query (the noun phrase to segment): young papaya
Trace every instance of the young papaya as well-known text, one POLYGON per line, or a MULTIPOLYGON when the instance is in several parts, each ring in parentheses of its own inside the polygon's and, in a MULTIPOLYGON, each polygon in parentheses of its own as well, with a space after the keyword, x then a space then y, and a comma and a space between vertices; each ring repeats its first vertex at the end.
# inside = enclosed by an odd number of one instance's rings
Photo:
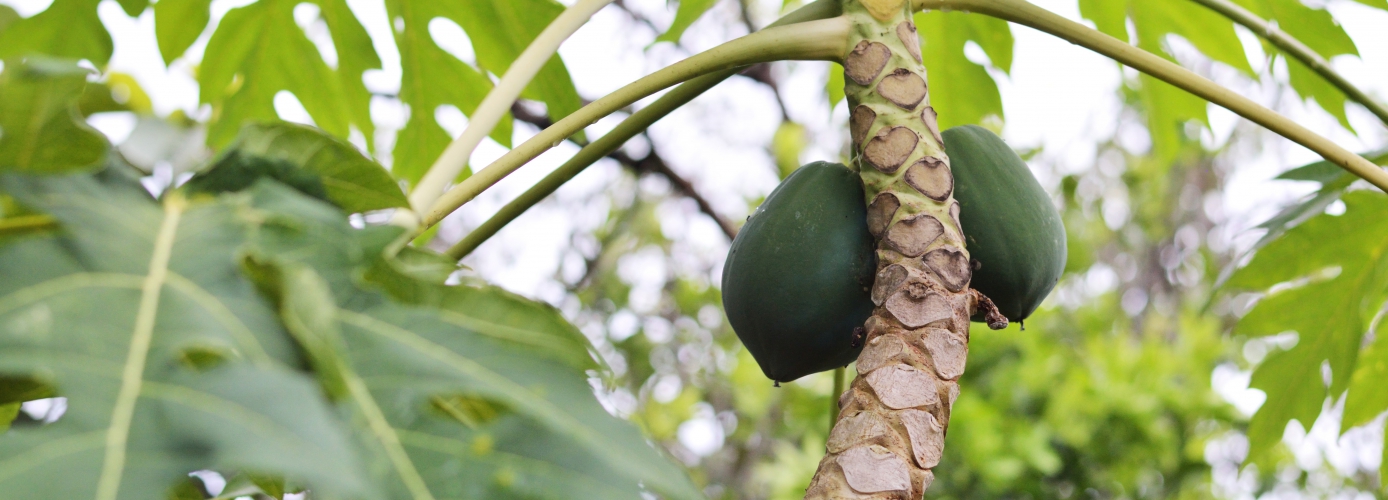
POLYGON ((999 137, 987 129, 973 125, 965 125, 944 131, 942 137, 955 181, 954 197, 958 205, 957 216, 966 240, 966 247, 975 266, 970 286, 992 299, 999 311, 1011 321, 1020 322, 1033 312, 1056 285, 1066 262, 1066 234, 1061 218, 1048 196, 1022 159, 999 137))
POLYGON ((802 166, 786 178, 755 211, 733 241, 722 273, 722 297, 729 323, 768 377, 778 383, 849 364, 856 358, 862 346, 855 334, 874 309, 870 294, 876 263, 873 239, 868 231, 863 187, 857 173, 840 164, 819 162, 802 166))

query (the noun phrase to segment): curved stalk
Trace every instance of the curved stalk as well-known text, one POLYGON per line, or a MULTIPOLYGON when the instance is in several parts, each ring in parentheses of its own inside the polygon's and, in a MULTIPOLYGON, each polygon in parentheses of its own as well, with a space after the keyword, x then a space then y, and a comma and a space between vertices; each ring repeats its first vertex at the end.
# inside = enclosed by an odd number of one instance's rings
POLYGON ((520 215, 555 191, 589 166, 626 143, 629 139, 668 114, 737 72, 735 69, 707 75, 691 80, 675 88, 652 104, 636 112, 607 134, 583 148, 561 166, 516 198, 504 206, 494 215, 449 249, 445 254, 454 260, 462 259, 520 215))
POLYGON ((667 87, 703 75, 750 64, 783 60, 837 60, 846 52, 849 22, 836 18, 766 29, 734 40, 674 64, 634 82, 576 111, 507 153, 487 167, 477 172, 441 196, 422 217, 422 229, 431 226, 521 166, 566 138, 607 115, 667 87))
POLYGON ((968 11, 987 15, 1037 29, 1094 51, 1175 86, 1227 109, 1307 148, 1388 193, 1388 172, 1365 159, 1291 120, 1251 100, 1167 60, 1022 0, 911 0, 914 9, 939 9, 968 11))
MULTIPOLYGON (((468 255, 509 223, 595 162, 623 145, 627 141, 665 116, 735 74, 741 69, 735 68, 699 77, 684 83, 662 96, 654 103, 637 111, 604 136, 584 147, 568 161, 511 202, 449 249, 445 254, 457 260, 468 255)), ((780 18, 766 28, 833 18, 842 14, 838 0, 818 0, 780 18)))
POLYGON ((1245 27, 1304 64, 1340 90, 1350 99, 1364 106, 1388 126, 1388 108, 1351 83, 1332 68, 1328 61, 1304 43, 1246 9, 1227 0, 1191 0, 1204 6, 1245 27))
POLYGON ((426 209, 441 195, 448 184, 458 177, 467 164, 472 153, 483 138, 490 134, 524 89, 565 40, 586 23, 590 17, 614 0, 581 0, 564 11, 540 33, 510 66, 494 88, 489 92, 470 118, 467 126, 459 137, 451 142, 422 178, 409 196, 411 208, 417 212, 426 209))

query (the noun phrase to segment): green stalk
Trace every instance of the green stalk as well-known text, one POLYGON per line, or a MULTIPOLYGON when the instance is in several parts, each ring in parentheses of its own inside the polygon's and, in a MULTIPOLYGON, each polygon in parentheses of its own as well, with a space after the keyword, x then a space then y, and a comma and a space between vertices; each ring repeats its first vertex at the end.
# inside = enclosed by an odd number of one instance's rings
POLYGON ((770 28, 734 40, 679 62, 645 77, 576 111, 509 152, 487 167, 477 172, 444 194, 422 217, 422 228, 430 227, 521 166, 601 118, 665 88, 699 76, 757 63, 784 60, 834 60, 843 56, 849 24, 841 19, 827 19, 785 27, 770 28))
POLYGON ((591 16, 614 0, 580 0, 550 23, 510 66, 497 84, 487 95, 472 115, 463 133, 449 145, 421 179, 410 195, 411 208, 415 211, 425 210, 441 195, 448 184, 458 177, 466 166, 473 151, 501 120, 523 90, 568 37, 584 25, 591 16))
POLYGON ((839 397, 844 391, 846 367, 839 367, 834 370, 833 375, 833 388, 830 395, 829 427, 828 430, 831 434, 837 421, 838 414, 840 410, 839 401, 839 397))
MULTIPOLYGON (((468 255, 502 228, 595 162, 618 148, 660 119, 738 72, 740 67, 714 73, 696 78, 682 84, 664 95, 652 104, 639 110, 601 138, 586 146, 557 169, 511 202, 449 249, 445 254, 455 259, 460 259, 468 255)), ((837 17, 841 11, 837 0, 819 0, 780 18, 768 28, 837 17)))
POLYGON ((1315 152, 1324 158, 1388 193, 1388 172, 1365 159, 1291 120, 1233 91, 1223 87, 1172 62, 1022 0, 912 0, 912 7, 918 10, 927 9, 958 10, 983 14, 1034 28, 1097 52, 1229 110, 1315 152))
POLYGON ((1362 105, 1381 120, 1384 124, 1388 124, 1388 108, 1351 83, 1332 68, 1328 61, 1304 43, 1248 10, 1227 0, 1192 0, 1251 30, 1255 34, 1267 40, 1290 56, 1294 57, 1339 89, 1350 99, 1362 105))

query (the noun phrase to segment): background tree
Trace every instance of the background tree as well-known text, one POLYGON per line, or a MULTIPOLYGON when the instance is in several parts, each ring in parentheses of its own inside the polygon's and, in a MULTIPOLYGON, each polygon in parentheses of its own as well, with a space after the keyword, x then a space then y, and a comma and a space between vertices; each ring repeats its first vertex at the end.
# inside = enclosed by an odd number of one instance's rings
MULTIPOLYGON (((215 203, 314 228, 309 241, 208 241, 187 258, 254 249, 240 264, 263 309, 247 311, 298 341, 268 356, 294 374, 226 372, 247 354, 209 341, 170 344, 183 363, 244 388, 255 377, 289 377, 272 401, 311 401, 297 430, 348 428, 321 444, 367 464, 318 461, 309 470, 280 467, 270 446, 182 463, 201 472, 177 494, 268 494, 313 485, 312 497, 351 496, 325 486, 365 466, 370 485, 342 485, 391 497, 448 496, 438 485, 481 496, 634 496, 637 484, 668 497, 799 498, 824 450, 833 381, 827 372, 773 390, 723 321, 715 285, 729 236, 777 181, 805 161, 848 157, 842 69, 804 62, 754 65, 619 149, 463 259, 463 270, 409 251, 390 265, 325 255, 321 246, 374 250, 384 243, 348 238, 345 224, 310 225, 314 209, 281 207, 292 194, 200 180, 208 192, 241 191, 215 203), (581 423, 625 444, 592 441, 542 407, 553 390, 518 395, 479 382, 403 370, 420 358, 377 359, 378 340, 357 330, 367 317, 403 325, 421 335, 500 338, 500 351, 527 353, 488 365, 518 379, 532 376, 533 355, 568 361, 572 367, 536 376, 568 388, 586 372, 605 410, 633 422, 689 473, 693 486, 649 456, 636 433, 590 410, 581 423), (562 319, 496 288, 440 287, 492 281, 558 308, 562 319), (346 344, 344 361, 311 347, 319 336, 346 344), (404 375, 427 390, 405 393, 380 381, 404 375), (426 451, 421 436, 449 437, 458 447, 426 451), (391 308, 442 309, 443 324, 391 308), (282 259, 292 247, 314 256, 282 259), (537 446, 563 452, 539 457, 537 446)), ((1336 203, 1352 179, 1322 165, 1258 185, 1284 193, 1250 198, 1270 205, 1249 210, 1248 178, 1310 161, 1283 141, 1145 75, 1112 69, 1112 105, 1077 146, 1016 140, 1065 214, 1072 254, 1062 285, 1025 331, 975 332, 942 463, 929 494, 942 497, 1236 497, 1294 492, 1320 497, 1377 491, 1379 461, 1361 458, 1381 443, 1375 355, 1370 327, 1386 287, 1374 279, 1379 232, 1364 229, 1383 202, 1366 192, 1336 203), (1236 379, 1256 368, 1253 383, 1269 400, 1249 424, 1245 395, 1236 379), (1318 288, 1273 285, 1317 281, 1343 293, 1343 307, 1327 307, 1318 288), (1253 298, 1271 287, 1286 299, 1248 310, 1253 298), (1326 242, 1327 257, 1306 258, 1298 242, 1326 242), (1224 275, 1256 246, 1250 271, 1224 275), (1329 360, 1331 386, 1315 385, 1322 360, 1329 360), (1265 242, 1252 226, 1274 216, 1265 242), (1311 352, 1323 337, 1342 347, 1311 352), (1339 443, 1334 428, 1360 426, 1339 443)), ((66 147, 16 148, 16 133, 0 138, 0 170, 45 173, 111 164, 97 183, 161 192, 197 171, 231 171, 225 146, 313 169, 293 140, 298 128, 241 129, 247 123, 285 118, 310 123, 357 146, 406 182, 417 180, 528 44, 563 10, 555 2, 257 2, 236 7, 199 1, 109 2, 58 0, 49 5, 15 4, 25 15, 0 11, 4 130, 24 130, 13 118, 41 116, 66 147), (164 75, 152 77, 119 64, 132 32, 156 42, 164 75), (38 54, 81 61, 97 73, 43 65, 38 54), (201 90, 192 104, 171 97, 181 78, 201 90)), ((607 6, 550 61, 472 159, 476 167, 644 72, 763 27, 795 2, 626 2, 607 6)), ((1189 67, 1365 152, 1388 142, 1374 114, 1276 46, 1192 1, 1163 4, 1105 1, 1045 5, 1089 20, 1100 30, 1189 67)), ((146 266, 160 238, 147 201, 87 199, 83 187, 9 178, 2 207, 7 298, 32 278, 73 272, 65 262, 34 266, 34 254, 68 255, 89 273, 146 266), (132 214, 151 239, 101 232, 121 218, 101 222, 84 213, 132 214), (86 210, 66 213, 34 193, 81 201, 86 210), (93 257, 124 252, 131 262, 93 257)), ((1008 97, 1019 84, 1016 38, 1040 35, 981 15, 939 11, 915 15, 941 127, 982 122, 1011 137, 1024 127, 1008 97)), ((44 462, 43 441, 86 418, 72 378, 51 387, 6 381, 3 411, 16 415, 15 432, 0 439, 0 483, 42 497, 52 492, 39 469, 83 476, 69 462, 44 462)), ((1378 46, 1336 23, 1388 17, 1381 1, 1331 2, 1329 8, 1272 0, 1237 3, 1285 30, 1323 57, 1376 53, 1378 46)), ((559 162, 546 155, 443 221, 427 246, 443 252, 559 162)), ((375 205, 333 189, 344 177, 320 168, 318 192, 285 175, 266 174, 353 211, 352 225, 378 227, 401 202, 377 176, 344 180, 378 196, 375 205)), ((46 318, 33 308, 6 309, 6 336, 19 336, 46 318)), ((29 374, 39 362, 6 343, 5 374, 29 374)), ((173 378, 157 380, 234 401, 233 390, 173 378)), ((600 138, 617 123, 609 118, 569 139, 576 146, 600 138)), ((1348 79, 1375 92, 1388 78, 1371 70, 1348 79)), ((235 425, 179 433, 237 440, 235 425)), ((229 221, 224 231, 274 232, 246 221, 229 221)), ((335 141, 338 154, 316 165, 340 165, 351 149, 335 141)), ((475 344, 448 347, 470 360, 475 344)), ((1355 68, 1352 58, 1340 57, 1336 69, 1355 68)))

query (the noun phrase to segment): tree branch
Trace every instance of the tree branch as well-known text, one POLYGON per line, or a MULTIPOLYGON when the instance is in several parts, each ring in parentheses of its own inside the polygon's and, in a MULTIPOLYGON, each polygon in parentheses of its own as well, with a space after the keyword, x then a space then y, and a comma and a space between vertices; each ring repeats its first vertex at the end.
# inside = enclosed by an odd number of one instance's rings
MULTIPOLYGON (((627 152, 619 149, 605 155, 639 175, 653 173, 666 178, 680 195, 695 201, 700 211, 715 221, 730 241, 736 236, 738 229, 733 223, 717 213, 705 197, 701 195, 692 183, 671 169, 655 149, 653 142, 651 152, 641 159, 634 158, 627 152)), ((535 113, 519 103, 512 105, 512 114, 517 120, 528 123, 542 129, 548 128, 553 123, 547 116, 535 113)), ((570 136, 569 141, 582 147, 587 146, 589 142, 570 136)))

